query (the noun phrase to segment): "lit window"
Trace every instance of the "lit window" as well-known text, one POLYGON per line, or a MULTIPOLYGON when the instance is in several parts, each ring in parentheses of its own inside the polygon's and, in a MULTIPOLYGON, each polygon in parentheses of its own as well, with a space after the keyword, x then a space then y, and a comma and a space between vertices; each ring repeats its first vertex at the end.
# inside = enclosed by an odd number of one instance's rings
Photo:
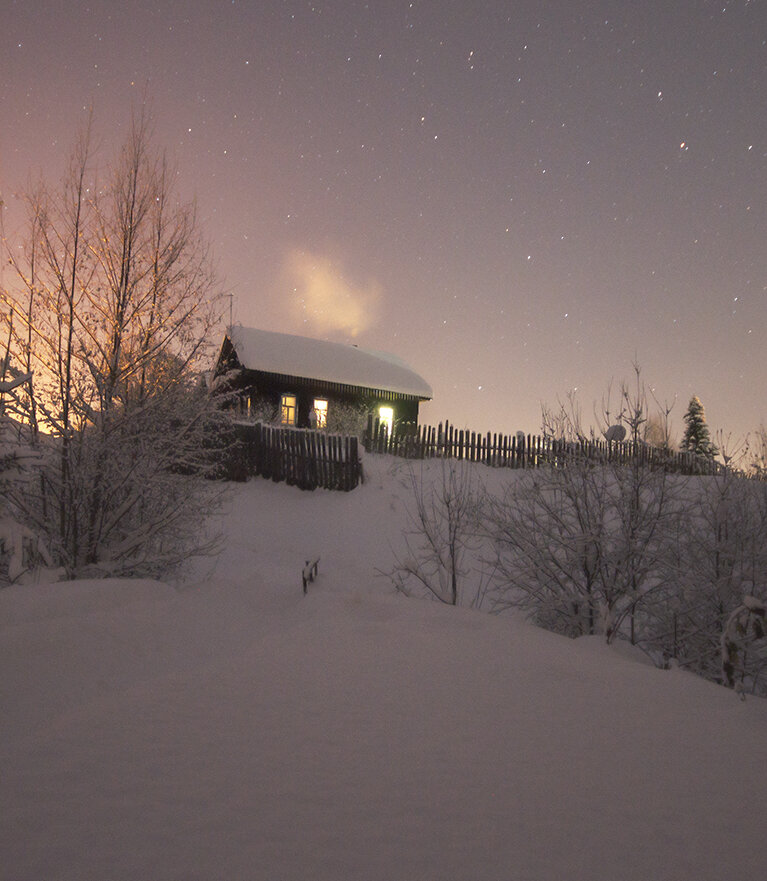
POLYGON ((380 425, 385 425, 387 434, 391 434, 393 426, 394 413, 393 408, 383 406, 379 408, 379 417, 380 425))
POLYGON ((284 425, 295 425, 297 410, 296 396, 291 394, 282 394, 281 399, 280 422, 284 425))
POLYGON ((318 429, 326 429, 327 427, 328 401, 323 399, 315 399, 313 403, 313 407, 315 415, 315 423, 314 427, 318 429))

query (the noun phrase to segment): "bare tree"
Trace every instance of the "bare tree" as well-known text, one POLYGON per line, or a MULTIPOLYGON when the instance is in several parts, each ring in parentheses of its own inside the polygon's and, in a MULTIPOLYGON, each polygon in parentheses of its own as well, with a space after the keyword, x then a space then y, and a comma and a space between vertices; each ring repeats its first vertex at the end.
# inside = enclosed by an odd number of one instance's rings
POLYGON ((560 440, 575 443, 595 438, 593 430, 587 432, 583 425, 582 411, 576 391, 571 389, 566 395, 564 399, 558 398, 556 407, 552 407, 546 404, 542 404, 542 433, 545 438, 560 440))
POLYGON ((748 474, 761 479, 767 479, 767 427, 761 425, 751 436, 744 464, 748 474))
POLYGON ((610 429, 614 426, 623 426, 622 434, 629 443, 647 445, 662 449, 670 450, 674 446, 670 418, 675 402, 660 402, 653 389, 648 389, 643 379, 641 366, 636 361, 633 365, 634 377, 633 385, 622 380, 616 393, 611 382, 601 400, 599 407, 594 407, 594 423, 597 428, 585 426, 581 405, 573 389, 562 399, 558 399, 555 407, 542 404, 542 434, 547 438, 573 443, 583 443, 601 437, 611 440, 610 429))
POLYGON ((166 158, 152 147, 150 119, 143 112, 133 118, 126 141, 116 160, 99 176, 94 164, 89 125, 78 140, 66 176, 58 189, 41 184, 28 196, 29 232, 23 250, 8 248, 15 281, 0 292, 3 303, 16 317, 10 345, 17 359, 35 373, 35 385, 22 417, 46 455, 40 480, 13 500, 27 521, 46 531, 59 561, 74 573, 90 565, 119 571, 141 571, 183 556, 184 536, 201 517, 189 511, 197 505, 206 510, 211 489, 198 478, 214 464, 207 428, 217 417, 208 396, 201 391, 196 376, 206 360, 221 305, 207 249, 192 206, 180 201, 173 188, 174 175, 166 158))
POLYGON ((675 444, 670 424, 669 416, 670 410, 665 410, 661 409, 649 415, 645 424, 643 434, 643 440, 647 445, 655 448, 669 451, 675 449, 675 444))
POLYGON ((612 383, 610 383, 601 403, 601 412, 594 412, 604 436, 611 425, 620 424, 625 426, 629 441, 635 444, 642 440, 644 433, 644 427, 648 420, 648 407, 646 387, 641 377, 641 367, 635 362, 633 366, 635 383, 633 389, 626 381, 620 382, 617 406, 613 410, 612 397, 612 383))
POLYGON ((404 537, 404 550, 397 555, 396 564, 390 576, 397 589, 408 595, 415 589, 448 605, 481 606, 486 583, 481 561, 479 529, 479 506, 484 493, 479 489, 475 467, 471 463, 453 459, 443 459, 429 468, 409 469, 409 482, 412 493, 408 512, 409 528, 404 537), (432 473, 437 466, 439 470, 435 477, 432 473))
POLYGON ((750 445, 748 436, 736 436, 719 428, 715 433, 715 440, 714 447, 725 466, 732 471, 741 472, 748 459, 750 445))

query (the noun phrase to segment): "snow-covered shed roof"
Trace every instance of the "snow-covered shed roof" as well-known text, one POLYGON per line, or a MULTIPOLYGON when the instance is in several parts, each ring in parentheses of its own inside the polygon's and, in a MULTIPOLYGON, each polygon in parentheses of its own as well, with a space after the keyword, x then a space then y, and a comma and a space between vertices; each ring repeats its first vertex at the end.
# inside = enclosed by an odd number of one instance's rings
POLYGON ((432 399, 432 390, 428 383, 401 359, 394 355, 362 349, 356 346, 293 335, 237 326, 230 329, 229 336, 239 362, 243 368, 271 373, 389 391, 425 399, 432 399))

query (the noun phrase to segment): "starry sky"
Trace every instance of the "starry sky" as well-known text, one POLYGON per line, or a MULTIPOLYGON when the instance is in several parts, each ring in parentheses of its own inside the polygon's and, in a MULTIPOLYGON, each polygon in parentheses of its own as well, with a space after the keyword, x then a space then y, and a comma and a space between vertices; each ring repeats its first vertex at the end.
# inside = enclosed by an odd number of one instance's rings
POLYGON ((671 417, 678 438, 690 396, 702 399, 710 427, 741 435, 767 422, 767 8, 765 0, 477 2, 446 0, 220 0, 33 2, 0 1, 0 184, 5 232, 11 242, 23 223, 19 197, 32 176, 56 178, 91 105, 105 162, 126 131, 132 108, 149 95, 158 143, 177 158, 181 194, 194 197, 237 323, 348 342, 401 355, 433 386, 435 400, 421 409, 425 422, 446 419, 479 431, 539 431, 541 401, 552 404, 575 388, 587 418, 609 384, 630 378, 634 360, 661 401, 679 399, 671 417))

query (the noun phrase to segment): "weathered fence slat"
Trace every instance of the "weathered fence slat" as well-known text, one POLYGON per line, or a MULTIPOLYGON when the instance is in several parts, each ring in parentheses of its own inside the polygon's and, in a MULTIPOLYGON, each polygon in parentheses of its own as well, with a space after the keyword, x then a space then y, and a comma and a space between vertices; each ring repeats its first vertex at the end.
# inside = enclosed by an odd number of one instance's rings
POLYGON ((624 465, 637 463, 679 474, 719 474, 726 469, 721 463, 686 452, 677 452, 650 447, 643 443, 606 441, 597 439, 571 442, 538 435, 522 435, 483 434, 463 429, 457 429, 447 421, 436 426, 419 426, 414 432, 411 428, 401 433, 387 430, 387 426, 371 416, 362 442, 367 452, 384 453, 410 458, 453 458, 483 463, 491 467, 532 468, 549 467, 564 468, 576 461, 607 462, 624 465))
POLYGON ((237 479, 245 479, 249 476, 259 476, 309 490, 321 487, 329 489, 351 490, 357 486, 363 476, 357 438, 328 435, 324 432, 255 423, 239 423, 237 427, 238 449, 238 460, 233 472, 237 479))

